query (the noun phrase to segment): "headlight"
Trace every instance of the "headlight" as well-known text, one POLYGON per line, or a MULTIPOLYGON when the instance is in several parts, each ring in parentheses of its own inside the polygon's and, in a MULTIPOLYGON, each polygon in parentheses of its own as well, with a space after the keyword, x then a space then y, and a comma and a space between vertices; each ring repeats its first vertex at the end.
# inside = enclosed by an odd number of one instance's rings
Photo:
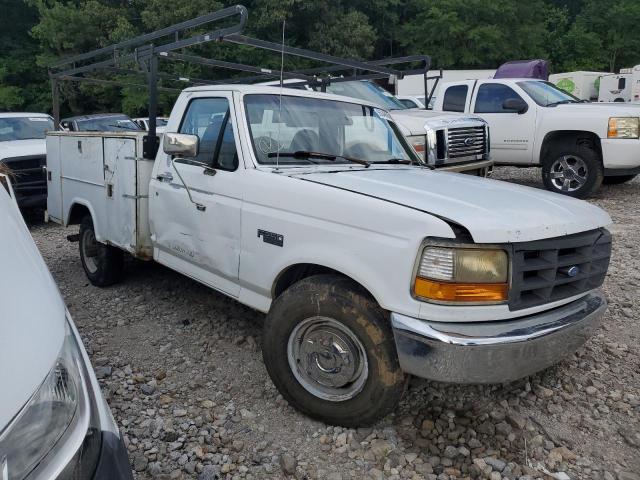
POLYGON ((508 255, 504 250, 496 249, 457 248, 428 246, 423 249, 419 262, 414 283, 414 295, 419 298, 431 301, 454 302, 502 302, 508 299, 508 255))
POLYGON ((426 135, 417 135, 413 136, 408 137, 409 142, 421 159, 426 161, 427 141, 426 135))
POLYGON ((608 125, 608 138, 625 138, 636 139, 640 137, 640 119, 637 117, 610 117, 608 125))
POLYGON ((80 352, 72 334, 68 328, 64 344, 54 365, 38 389, 12 422, 0 435, 0 480, 22 480, 37 468, 46 468, 47 472, 60 479, 77 478, 78 473, 87 471, 86 465, 89 465, 91 475, 96 464, 100 449, 100 430, 95 419, 90 417, 95 410, 95 402, 85 385, 85 375, 80 352))
POLYGON ((436 146, 437 144, 436 131, 426 127, 426 135, 414 135, 407 137, 409 142, 422 160, 427 163, 433 164, 436 160, 436 146))

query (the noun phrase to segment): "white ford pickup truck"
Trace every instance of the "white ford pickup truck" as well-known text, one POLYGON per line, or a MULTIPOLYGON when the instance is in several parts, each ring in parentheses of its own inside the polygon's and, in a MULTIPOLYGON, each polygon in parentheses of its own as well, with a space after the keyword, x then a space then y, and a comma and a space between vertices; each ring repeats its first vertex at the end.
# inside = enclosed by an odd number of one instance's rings
MULTIPOLYGON (((329 82, 324 87, 328 93, 354 98, 377 105, 388 111, 394 122, 423 161, 439 170, 457 172, 485 177, 493 171, 493 165, 489 150, 489 129, 486 122, 478 116, 446 112, 438 112, 406 106, 402 101, 374 82, 367 80, 329 82)), ((296 80, 285 81, 297 84, 296 88, 319 91, 321 86, 302 85, 296 80)), ((279 81, 270 81, 262 84, 274 86, 279 85, 279 81)))
POLYGON ((45 132, 53 129, 53 120, 49 115, 40 113, 28 113, 4 112, 0 115, 0 164, 10 169, 13 177, 15 195, 20 208, 45 208, 47 196, 46 188, 47 184, 45 177, 46 156, 45 143, 45 132))
POLYGON ((491 137, 491 156, 496 165, 541 166, 544 186, 549 190, 571 196, 583 198, 595 192, 604 183, 616 184, 632 180, 640 171, 640 108, 636 105, 591 103, 582 102, 549 82, 528 78, 470 80, 443 84, 433 110, 474 113, 489 122, 491 137))
POLYGON ((575 351, 595 330, 607 305, 600 290, 609 264, 611 237, 605 227, 612 221, 604 211, 585 202, 521 186, 449 172, 438 172, 421 164, 387 112, 370 103, 323 93, 270 87, 225 85, 191 88, 182 92, 173 109, 155 161, 142 158, 144 132, 53 132, 46 136, 50 176, 48 217, 65 225, 80 224, 79 255, 89 281, 100 287, 115 283, 123 272, 123 252, 163 264, 266 314, 262 352, 270 377, 285 398, 301 411, 330 423, 350 426, 370 424, 394 408, 403 393, 408 374, 446 382, 492 383, 510 381, 543 369, 575 351))

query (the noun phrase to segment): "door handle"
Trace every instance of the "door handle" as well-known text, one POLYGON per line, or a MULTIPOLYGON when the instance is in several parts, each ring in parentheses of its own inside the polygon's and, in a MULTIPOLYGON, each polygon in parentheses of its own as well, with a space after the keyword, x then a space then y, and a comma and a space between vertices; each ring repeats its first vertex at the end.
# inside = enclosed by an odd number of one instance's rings
POLYGON ((157 180, 161 181, 165 181, 170 182, 173 180, 173 176, 171 173, 167 172, 163 173, 161 173, 156 176, 157 180))

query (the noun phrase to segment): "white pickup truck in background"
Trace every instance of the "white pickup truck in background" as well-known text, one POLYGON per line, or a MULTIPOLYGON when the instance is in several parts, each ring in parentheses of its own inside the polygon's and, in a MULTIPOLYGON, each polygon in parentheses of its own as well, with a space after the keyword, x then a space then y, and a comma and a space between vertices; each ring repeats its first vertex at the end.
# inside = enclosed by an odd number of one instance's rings
MULTIPOLYGON (((451 171, 485 177, 493 171, 493 162, 490 155, 488 141, 490 135, 487 123, 479 116, 429 111, 408 106, 399 99, 374 82, 366 80, 333 81, 324 85, 326 92, 356 99, 375 104, 388 111, 396 124, 424 163, 444 171, 451 171)), ((290 82, 297 83, 296 88, 319 91, 322 87, 305 85, 296 80, 289 80, 285 85, 290 82)), ((264 85, 279 86, 278 80, 262 83, 264 85)))
POLYGON ((380 86, 370 81, 331 82, 326 88, 327 92, 351 97, 379 104, 382 108, 387 109, 394 120, 419 155, 429 164, 439 169, 454 171, 485 177, 490 174, 493 168, 493 162, 490 157, 488 142, 489 130, 485 121, 478 116, 453 113, 434 112, 429 110, 410 108, 380 86))
POLYGON ((602 183, 620 183, 633 179, 640 171, 640 107, 628 104, 584 103, 548 82, 527 78, 523 79, 492 79, 463 81, 442 84, 442 93, 435 102, 434 110, 477 114, 489 123, 491 135, 491 155, 496 165, 541 166, 544 186, 549 190, 571 196, 583 198, 597 191, 602 183))
POLYGON ((435 170, 421 164, 387 111, 367 102, 317 92, 259 86, 224 85, 192 88, 183 91, 173 108, 155 161, 142 158, 144 132, 52 132, 46 137, 50 178, 48 217, 65 225, 79 225, 80 260, 91 283, 105 287, 120 280, 124 251, 143 260, 154 260, 266 314, 262 346, 267 371, 283 396, 296 408, 325 422, 349 426, 370 424, 397 406, 410 374, 440 381, 464 383, 503 383, 548 367, 578 349, 595 330, 607 305, 600 288, 606 275, 611 249, 610 218, 604 211, 585 202, 503 182, 435 170))
POLYGON ((16 199, 22 209, 46 207, 47 197, 47 182, 45 177, 46 151, 45 132, 54 128, 53 119, 48 114, 38 113, 31 113, 5 112, 0 114, 0 164, 9 169, 13 179, 13 187, 16 199))

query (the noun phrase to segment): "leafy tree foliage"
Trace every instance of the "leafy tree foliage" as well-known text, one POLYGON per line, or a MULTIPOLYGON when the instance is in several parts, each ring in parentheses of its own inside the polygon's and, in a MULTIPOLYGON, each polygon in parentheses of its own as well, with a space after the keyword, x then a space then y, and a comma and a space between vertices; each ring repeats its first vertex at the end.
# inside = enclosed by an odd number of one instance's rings
MULTIPOLYGON (((273 41, 280 41, 285 20, 285 43, 327 53, 361 59, 421 53, 431 54, 434 68, 493 68, 510 59, 547 58, 553 71, 585 70, 615 70, 640 63, 640 36, 636 33, 640 20, 640 2, 636 0, 528 0, 377 0, 245 0, 249 11, 248 34, 273 41)), ((222 0, 0 0, 0 110, 50 111, 51 101, 47 67, 59 59, 183 21, 237 3, 222 0)), ((121 87, 63 82, 63 113, 121 111, 133 115, 145 115, 147 102, 146 89, 133 86, 121 87)), ((269 53, 245 47, 223 44, 209 44, 196 48, 198 54, 277 69, 281 61, 277 52, 269 53)), ((224 78, 236 76, 237 72, 178 63, 162 63, 162 71, 192 78, 224 78)), ((145 76, 112 72, 105 77, 145 85, 145 76)), ((160 111, 168 114, 176 95, 162 90, 160 97, 160 111)), ((305 67, 311 64, 303 59, 287 58, 285 68, 305 67)), ((168 87, 181 88, 175 82, 168 87)))

